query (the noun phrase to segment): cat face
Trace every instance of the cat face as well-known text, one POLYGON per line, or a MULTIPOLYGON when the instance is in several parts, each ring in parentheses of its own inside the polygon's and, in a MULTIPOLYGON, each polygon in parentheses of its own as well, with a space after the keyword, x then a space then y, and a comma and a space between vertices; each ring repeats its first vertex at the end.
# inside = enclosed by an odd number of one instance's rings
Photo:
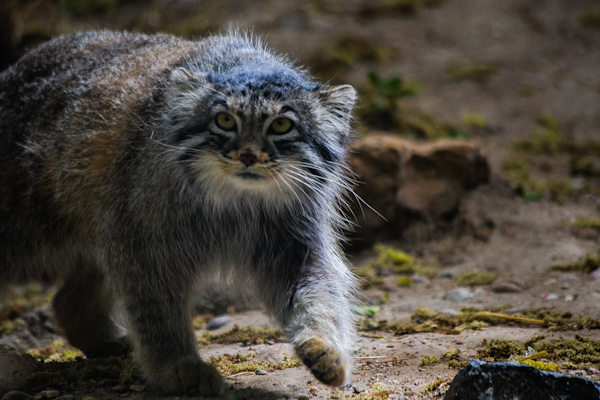
POLYGON ((299 198, 321 189, 340 174, 339 168, 345 159, 349 133, 349 113, 355 99, 354 89, 349 86, 326 88, 288 76, 280 71, 250 76, 242 71, 230 71, 226 74, 200 73, 179 67, 171 74, 173 101, 171 121, 173 126, 172 144, 181 149, 181 160, 196 182, 230 186, 236 190, 283 194, 288 197, 299 198))

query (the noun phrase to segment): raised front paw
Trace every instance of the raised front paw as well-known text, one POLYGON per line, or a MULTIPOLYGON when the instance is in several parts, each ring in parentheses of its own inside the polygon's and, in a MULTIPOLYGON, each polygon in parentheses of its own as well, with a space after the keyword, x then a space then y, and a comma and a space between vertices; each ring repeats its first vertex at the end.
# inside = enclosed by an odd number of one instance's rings
POLYGON ((314 338, 308 340, 297 346, 296 351, 299 356, 315 377, 325 384, 332 386, 342 386, 350 369, 350 364, 347 356, 337 348, 318 338, 314 338))
POLYGON ((193 396, 213 396, 217 395, 221 392, 223 385, 223 378, 216 368, 193 356, 189 356, 181 359, 167 370, 166 372, 152 378, 154 384, 166 394, 185 394, 193 396))

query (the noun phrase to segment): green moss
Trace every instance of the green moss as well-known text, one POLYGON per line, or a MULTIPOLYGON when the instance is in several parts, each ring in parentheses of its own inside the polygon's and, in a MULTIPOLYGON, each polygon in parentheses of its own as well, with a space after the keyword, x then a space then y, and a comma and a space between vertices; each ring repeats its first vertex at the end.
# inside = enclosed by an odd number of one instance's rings
POLYGON ((483 348, 477 350, 477 358, 489 361, 506 361, 513 355, 525 353, 526 349, 523 343, 516 340, 507 340, 493 339, 489 341, 484 338, 482 345, 483 348))
POLYGON ((459 361, 452 360, 448 362, 448 366, 449 368, 459 370, 464 368, 469 364, 469 360, 459 361))
POLYGON ((469 273, 462 274, 457 277, 457 282, 459 286, 477 286, 491 284, 497 279, 497 275, 491 273, 481 272, 471 272, 469 273))
POLYGON ((439 378, 430 383, 423 389, 423 393, 432 393, 438 389, 441 385, 448 381, 449 381, 450 378, 439 378))
POLYGON ((411 287, 413 284, 413 282, 411 278, 410 277, 402 276, 397 279, 397 283, 398 287, 411 287))
POLYGON ((524 139, 518 140, 513 143, 514 147, 519 150, 536 154, 543 154, 556 155, 561 151, 564 145, 564 141, 561 129, 557 121, 553 116, 547 115, 541 115, 536 119, 537 125, 529 133, 528 137, 524 139))
POLYGON ((369 266, 361 267, 354 270, 354 272, 360 279, 361 286, 364 290, 372 286, 380 286, 384 284, 384 280, 377 276, 377 269, 370 265, 369 266))
POLYGON ((440 362, 440 359, 437 357, 433 355, 426 355, 422 357, 419 363, 419 366, 425 366, 434 365, 440 362))
POLYGON ((600 267, 600 257, 586 257, 582 262, 576 263, 551 266, 550 270, 554 271, 567 272, 578 271, 587 273, 591 273, 600 267))
POLYGON ((476 128, 483 129, 488 127, 489 123, 487 119, 484 115, 476 113, 468 113, 463 115, 462 119, 462 123, 467 126, 472 128, 476 128))
POLYGON ((524 360, 519 363, 525 365, 526 365, 542 370, 546 371, 555 372, 559 371, 560 367, 559 365, 554 363, 541 361, 529 360, 524 360))
POLYGON ((384 268, 388 269, 394 273, 403 274, 413 274, 415 271, 415 259, 406 253, 388 246, 380 245, 376 245, 375 248, 378 254, 377 260, 372 263, 372 267, 377 270, 384 269, 384 268))
POLYGON ((72 391, 82 387, 92 388, 110 388, 117 385, 130 385, 135 381, 144 380, 132 366, 132 360, 128 357, 112 357, 89 359, 79 357, 67 362, 53 361, 38 361, 39 371, 29 376, 25 388, 26 392, 36 393, 42 390, 49 389, 72 391))
POLYGON ((441 359, 442 361, 446 361, 455 360, 459 357, 460 353, 460 349, 455 347, 451 347, 453 348, 448 348, 444 353, 441 359))
POLYGON ((470 62, 468 63, 453 63, 448 66, 447 73, 450 78, 454 80, 470 80, 481 83, 487 82, 497 71, 497 66, 489 63, 480 63, 470 62))
POLYGON ((571 225, 576 228, 580 228, 581 229, 586 228, 590 228, 598 230, 600 230, 600 219, 587 219, 577 218, 571 225))
POLYGON ((547 341, 542 341, 543 337, 536 336, 522 343, 515 340, 499 340, 483 341, 482 348, 478 350, 477 358, 489 361, 514 361, 540 369, 551 371, 556 371, 560 368, 565 369, 570 369, 582 367, 600 367, 600 341, 576 335, 573 339, 558 338, 547 341), (541 358, 546 361, 538 360, 541 358))
POLYGON ((55 341, 50 345, 47 346, 42 349, 31 349, 26 352, 37 360, 46 361, 61 361, 61 362, 74 360, 83 356, 83 354, 80 350, 66 344, 60 339, 55 341))
POLYGON ((280 329, 258 328, 249 327, 241 328, 236 325, 230 331, 220 334, 214 334, 207 332, 203 333, 196 341, 201 345, 208 345, 213 343, 224 344, 236 343, 253 344, 260 344, 264 343, 268 340, 274 340, 282 338, 283 335, 280 329))
POLYGON ((268 372, 301 366, 302 364, 298 358, 294 356, 286 356, 280 363, 274 363, 263 360, 255 360, 256 353, 252 352, 244 355, 238 353, 234 355, 212 356, 208 358, 207 362, 217 368, 224 376, 228 376, 242 372, 250 372, 262 369, 268 372))
POLYGON ((7 335, 24 326, 25 322, 21 319, 18 319, 14 320, 8 320, 0 321, 0 336, 7 335))

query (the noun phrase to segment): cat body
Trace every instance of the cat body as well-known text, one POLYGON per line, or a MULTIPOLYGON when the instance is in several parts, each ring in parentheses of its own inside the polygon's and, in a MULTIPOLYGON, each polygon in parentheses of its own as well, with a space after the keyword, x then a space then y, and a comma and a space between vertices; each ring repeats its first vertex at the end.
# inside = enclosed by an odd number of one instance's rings
POLYGON ((351 86, 332 87, 315 82, 302 71, 239 34, 216 36, 195 42, 162 35, 97 32, 56 38, 30 53, 0 75, 0 283, 59 278, 63 283, 53 302, 56 318, 69 341, 89 356, 121 354, 132 344, 135 358, 149 382, 166 393, 217 394, 223 385, 217 370, 200 360, 191 321, 194 289, 216 276, 252 289, 287 334, 301 359, 321 381, 334 386, 342 384, 351 369, 350 351, 354 329, 349 306, 356 284, 338 244, 343 220, 338 207, 347 187, 346 160, 350 137, 349 116, 356 97, 351 86), (112 319, 116 306, 123 310, 127 332, 112 319))

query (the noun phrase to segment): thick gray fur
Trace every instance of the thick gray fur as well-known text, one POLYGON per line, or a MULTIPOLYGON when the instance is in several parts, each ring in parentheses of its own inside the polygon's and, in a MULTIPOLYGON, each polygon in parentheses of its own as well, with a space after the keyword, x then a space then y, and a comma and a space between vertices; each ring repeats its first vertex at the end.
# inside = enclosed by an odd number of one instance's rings
POLYGON ((195 43, 164 35, 99 32, 58 37, 28 54, 0 75, 0 284, 37 279, 60 279, 64 284, 53 302, 57 319, 70 342, 90 356, 120 354, 133 345, 135 358, 150 382, 166 393, 216 394, 223 384, 216 370, 200 360, 191 321, 192 296, 197 285, 218 277, 235 287, 251 288, 282 327, 306 365, 325 383, 339 386, 350 373, 354 325, 349 307, 356 285, 338 242, 344 221, 339 208, 348 189, 347 150, 351 134, 349 124, 356 93, 350 86, 331 87, 315 81, 253 40, 238 34, 211 37, 195 43), (276 116, 292 119, 295 129, 283 135, 275 134, 269 124, 276 116), (237 129, 227 132, 214 123, 218 111, 234 115, 237 129), (115 308, 123 308, 127 334, 113 319, 115 308))

